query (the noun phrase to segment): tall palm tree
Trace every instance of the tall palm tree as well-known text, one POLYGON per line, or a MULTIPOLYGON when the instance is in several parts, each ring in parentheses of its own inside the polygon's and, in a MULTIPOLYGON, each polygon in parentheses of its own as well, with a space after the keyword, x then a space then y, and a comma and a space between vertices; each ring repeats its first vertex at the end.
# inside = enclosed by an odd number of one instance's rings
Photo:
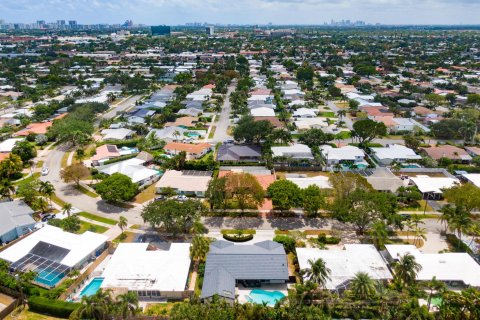
POLYGON ((449 222, 449 228, 455 232, 456 232, 460 241, 462 240, 462 235, 468 232, 471 228, 472 224, 472 220, 469 213, 461 207, 457 207, 457 209, 455 214, 449 222))
POLYGON ((310 268, 304 270, 304 275, 311 281, 325 289, 327 280, 330 280, 330 276, 331 270, 327 267, 325 261, 320 258, 315 260, 309 259, 308 261, 310 268))
POLYGON ((443 206, 440 211, 442 213, 439 217, 438 220, 445 225, 445 234, 448 230, 448 227, 449 223, 455 215, 456 208, 451 205, 452 204, 448 204, 444 206, 443 206))
POLYGON ((117 224, 117 225, 121 230, 123 235, 124 230, 127 226, 128 222, 127 218, 123 217, 125 216, 120 216, 119 220, 117 224))
POLYGON ((137 315, 140 311, 139 306, 139 302, 137 293, 133 292, 128 292, 117 297, 116 306, 116 313, 124 319, 137 315))
POLYGON ((88 319, 101 320, 106 319, 111 307, 113 304, 109 291, 104 291, 100 289, 95 295, 89 296, 83 296, 81 301, 82 305, 74 311, 74 319, 88 319))
POLYGON ((51 207, 51 198, 54 194, 55 192, 55 188, 51 182, 47 181, 40 181, 39 184, 39 192, 46 197, 50 198, 49 199, 50 205, 51 207))
POLYGON ((378 221, 378 222, 373 223, 372 228, 369 232, 370 237, 371 237, 374 244, 378 249, 382 249, 387 242, 388 240, 388 232, 387 227, 383 221, 378 221))
POLYGON ((428 292, 427 305, 427 309, 430 310, 431 302, 433 295, 434 291, 438 291, 443 292, 446 287, 444 282, 437 280, 436 277, 433 277, 432 280, 423 283, 423 285, 428 292))
POLYGON ((417 274, 423 268, 420 264, 416 262, 416 258, 408 252, 407 254, 399 257, 399 259, 394 265, 395 278, 400 284, 407 285, 412 284, 415 282, 417 274))
POLYGON ((15 186, 11 181, 10 179, 4 179, 0 181, 0 196, 12 200, 12 197, 11 197, 15 192, 15 186))
POLYGON ((62 213, 67 214, 68 217, 70 217, 72 210, 73 207, 72 204, 68 203, 65 203, 62 207, 62 213))
POLYGON ((210 239, 199 235, 198 235, 193 238, 191 247, 190 248, 190 257, 195 260, 204 261, 209 250, 210 243, 210 239))
POLYGON ((367 299, 376 295, 377 291, 376 286, 376 281, 371 278, 368 273, 364 272, 358 272, 352 280, 350 286, 350 288, 355 296, 360 299, 367 299))

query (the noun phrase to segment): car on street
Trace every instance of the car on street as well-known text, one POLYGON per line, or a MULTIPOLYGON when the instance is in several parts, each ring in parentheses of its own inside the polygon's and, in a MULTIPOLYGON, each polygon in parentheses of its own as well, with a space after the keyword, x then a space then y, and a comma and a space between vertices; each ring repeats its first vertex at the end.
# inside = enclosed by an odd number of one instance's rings
POLYGON ((41 175, 44 176, 48 175, 49 171, 48 167, 43 167, 41 171, 41 175))

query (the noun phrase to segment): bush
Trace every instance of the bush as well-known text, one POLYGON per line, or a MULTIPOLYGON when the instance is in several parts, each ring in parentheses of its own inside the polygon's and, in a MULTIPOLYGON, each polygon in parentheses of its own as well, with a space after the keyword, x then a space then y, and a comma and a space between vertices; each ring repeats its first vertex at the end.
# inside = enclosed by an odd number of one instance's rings
POLYGON ((251 234, 223 234, 223 238, 226 240, 233 242, 246 242, 252 240, 254 236, 251 234))
POLYGON ((31 296, 28 300, 29 309, 34 312, 51 316, 63 318, 69 318, 70 314, 80 306, 80 304, 56 300, 47 299, 43 297, 31 296))
POLYGON ((339 243, 340 243, 341 239, 333 236, 327 237, 325 234, 321 233, 323 234, 319 234, 317 241, 322 244, 326 244, 335 245, 339 243))
POLYGON ((287 253, 294 252, 296 243, 294 239, 288 236, 284 235, 276 235, 273 240, 274 241, 282 244, 284 247, 287 253))
POLYGON ((130 155, 126 155, 111 159, 104 162, 103 165, 107 165, 109 164, 118 162, 134 158, 138 155, 136 154, 128 154, 130 155))
POLYGON ((472 254, 472 250, 463 242, 459 239, 458 239, 456 235, 452 234, 447 234, 446 237, 447 242, 451 245, 454 252, 465 252, 471 254, 472 254))

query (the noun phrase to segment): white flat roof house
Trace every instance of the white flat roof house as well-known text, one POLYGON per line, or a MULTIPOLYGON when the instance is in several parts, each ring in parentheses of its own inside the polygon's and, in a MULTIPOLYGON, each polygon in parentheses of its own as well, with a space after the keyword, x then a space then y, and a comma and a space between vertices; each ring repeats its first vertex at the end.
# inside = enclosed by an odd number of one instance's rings
POLYGON ((123 290, 137 292, 140 300, 145 299, 154 299, 158 300, 162 299, 171 298, 182 299, 185 291, 191 261, 190 256, 190 243, 172 243, 168 250, 149 250, 149 243, 121 243, 118 246, 104 270, 102 276, 104 278, 101 287, 105 289, 122 292, 123 290))
POLYGON ((124 128, 121 128, 117 129, 105 129, 100 132, 103 136, 103 140, 124 140, 131 137, 133 135, 133 131, 129 129, 124 128))
POLYGON ((149 182, 153 182, 159 176, 159 172, 155 170, 150 169, 144 166, 145 160, 137 158, 130 159, 98 167, 98 170, 103 173, 109 175, 116 173, 120 173, 125 175, 129 177, 133 181, 131 182, 137 183, 141 186, 149 182))
POLYGON ((432 200, 435 199, 439 199, 443 193, 442 189, 447 189, 452 187, 460 183, 459 179, 447 177, 432 177, 424 175, 420 175, 415 177, 410 178, 410 180, 413 184, 417 186, 417 187, 424 197, 432 200))
POLYGON ((285 157, 295 159, 304 159, 313 160, 314 158, 310 148, 306 145, 302 144, 295 144, 291 146, 286 146, 272 147, 271 150, 273 154, 273 157, 285 157))
POLYGON ((167 170, 156 184, 157 193, 161 193, 163 189, 169 187, 174 189, 177 193, 182 194, 194 194, 198 196, 203 197, 208 188, 208 184, 212 178, 212 172, 208 171, 203 171, 187 170, 183 171, 171 170, 167 170))
POLYGON ((331 270, 330 277, 326 284, 326 288, 330 290, 343 290, 347 288, 350 282, 358 272, 366 272, 373 280, 391 280, 393 277, 386 263, 380 254, 374 246, 369 244, 346 244, 343 250, 321 250, 317 248, 296 248, 300 270, 311 268, 307 260, 316 260, 320 258, 324 260, 327 267, 331 270))
POLYGON ((320 146, 320 150, 323 156, 326 159, 328 167, 336 164, 350 162, 354 164, 363 164, 368 165, 364 159, 365 155, 364 151, 357 147, 353 146, 346 146, 338 148, 334 148, 329 145, 320 146))
POLYGON ((299 108, 293 112, 293 118, 315 118, 317 115, 317 110, 309 108, 299 108))
POLYGON ((304 189, 312 185, 315 185, 322 189, 329 189, 331 188, 331 184, 329 182, 329 178, 326 176, 304 177, 295 176, 291 176, 287 173, 286 179, 296 184, 299 188, 304 189))
POLYGON ((274 117, 275 115, 275 113, 273 109, 266 107, 258 107, 260 108, 251 109, 250 112, 253 117, 274 117))
POLYGON ((397 162, 402 163, 408 161, 422 160, 422 157, 416 154, 415 151, 405 146, 397 144, 393 144, 385 147, 374 147, 370 148, 373 154, 373 157, 379 162, 383 164, 388 165, 393 162, 397 162))
POLYGON ((465 286, 480 287, 480 265, 467 253, 423 253, 413 245, 385 245, 387 251, 389 256, 392 260, 396 260, 400 257, 408 253, 414 256, 416 260, 423 268, 417 274, 417 281, 429 281, 434 277, 438 280, 446 282, 462 282, 465 286))
POLYGON ((478 187, 480 187, 480 174, 476 173, 465 173, 467 174, 462 174, 463 179, 464 178, 469 182, 473 184, 478 187))
POLYGON ((0 258, 11 263, 11 268, 22 272, 33 271, 38 274, 35 281, 40 284, 49 287, 54 287, 73 269, 79 269, 86 265, 89 261, 94 260, 106 247, 108 236, 87 231, 82 234, 77 234, 66 232, 59 228, 47 225, 17 242, 0 253, 0 258))
POLYGON ((14 139, 8 139, 0 143, 0 153, 10 153, 15 146, 17 142, 23 141, 25 139, 21 138, 18 138, 14 139))

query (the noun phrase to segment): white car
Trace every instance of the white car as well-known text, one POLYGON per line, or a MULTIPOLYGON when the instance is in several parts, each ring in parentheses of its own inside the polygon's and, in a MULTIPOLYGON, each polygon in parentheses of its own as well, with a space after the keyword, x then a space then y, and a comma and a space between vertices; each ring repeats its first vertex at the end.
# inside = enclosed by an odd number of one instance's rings
POLYGON ((50 170, 46 167, 43 167, 41 171, 41 175, 44 176, 48 175, 49 171, 50 170))

